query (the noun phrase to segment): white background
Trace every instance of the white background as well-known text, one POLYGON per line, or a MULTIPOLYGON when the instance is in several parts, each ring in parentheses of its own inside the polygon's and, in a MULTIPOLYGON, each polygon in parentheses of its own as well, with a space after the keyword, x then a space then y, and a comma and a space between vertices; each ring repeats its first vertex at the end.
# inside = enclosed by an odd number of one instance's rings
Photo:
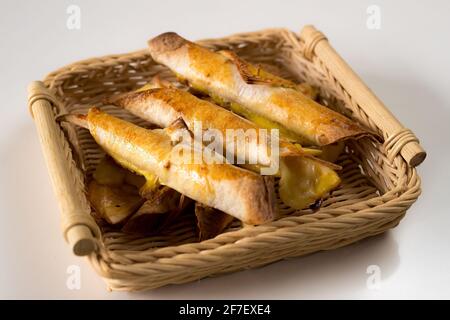
POLYGON ((2 1, 0 5, 0 92, 1 96, 0 177, 0 298, 145 298, 149 299, 216 298, 281 299, 326 298, 450 298, 450 236, 449 185, 450 87, 449 64, 450 2, 446 1, 241 1, 116 1, 2 1), (423 193, 399 226, 383 235, 337 250, 276 263, 266 267, 177 286, 171 286, 145 293, 110 293, 103 282, 92 270, 85 259, 74 257, 62 238, 56 201, 52 192, 34 126, 26 107, 26 85, 33 80, 42 79, 47 73, 69 63, 94 56, 131 51, 145 47, 147 39, 165 31, 175 31, 191 39, 219 37, 242 31, 252 31, 272 27, 286 27, 298 32, 303 24, 313 24, 325 33, 337 50, 402 121, 417 134, 429 156, 419 169, 423 182, 423 193), (68 30, 66 26, 66 9, 72 3, 81 7, 81 30, 68 30), (372 4, 380 5, 381 13, 381 30, 370 30, 366 27, 367 7, 372 4), (368 290, 366 268, 373 263, 381 268, 381 289, 368 290), (67 266, 81 266, 81 290, 67 290, 67 266))

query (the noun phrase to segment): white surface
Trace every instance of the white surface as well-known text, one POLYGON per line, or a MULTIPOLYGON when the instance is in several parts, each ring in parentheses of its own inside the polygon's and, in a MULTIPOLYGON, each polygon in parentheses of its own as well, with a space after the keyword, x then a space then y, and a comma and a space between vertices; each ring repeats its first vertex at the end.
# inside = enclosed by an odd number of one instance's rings
POLYGON ((140 298, 159 299, 182 298, 398 298, 450 298, 450 245, 449 179, 450 94, 449 57, 450 6, 448 1, 315 1, 229 1, 128 1, 124 2, 100 1, 7 1, 1 0, 0 39, 0 87, 2 107, 0 189, 0 298, 140 298), (48 72, 80 59, 113 53, 125 52, 145 47, 147 38, 172 29, 191 39, 223 36, 237 32, 257 30, 270 27, 287 27, 295 31, 310 23, 314 24, 327 35, 335 47, 366 82, 403 122, 417 134, 428 153, 428 158, 419 170, 423 183, 423 194, 398 227, 382 236, 334 251, 277 263, 263 268, 139 294, 106 292, 104 283, 92 270, 85 260, 73 256, 61 236, 57 206, 50 185, 34 126, 26 108, 26 86, 30 81, 43 78, 48 72), (81 7, 81 30, 67 30, 66 25, 66 9, 72 3, 81 7), (66 268, 73 264, 81 266, 81 290, 68 290, 66 286, 66 268), (366 26, 366 9, 372 3, 381 7, 381 30, 369 30, 366 26), (375 264, 381 268, 381 289, 369 290, 366 286, 366 267, 375 264))

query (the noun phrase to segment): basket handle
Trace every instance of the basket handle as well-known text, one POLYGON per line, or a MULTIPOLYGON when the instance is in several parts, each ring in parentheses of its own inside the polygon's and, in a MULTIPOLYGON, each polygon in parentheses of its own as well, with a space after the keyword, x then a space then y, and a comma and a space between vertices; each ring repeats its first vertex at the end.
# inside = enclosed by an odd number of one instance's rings
POLYGON ((370 118, 383 132, 385 136, 385 145, 388 151, 388 157, 393 159, 399 152, 410 166, 414 167, 423 162, 426 156, 425 150, 421 147, 417 138, 410 130, 405 128, 365 84, 362 80, 340 56, 329 43, 327 39, 322 32, 318 31, 315 27, 308 25, 303 28, 300 34, 300 38, 304 41, 304 56, 309 60, 313 60, 314 56, 318 57, 326 67, 370 118))
POLYGON ((62 227, 65 239, 72 248, 75 255, 82 256, 89 255, 97 249, 95 236, 99 236, 100 232, 99 228, 90 214, 90 208, 84 194, 81 179, 77 180, 77 170, 73 161, 71 152, 68 144, 60 127, 55 120, 55 115, 53 108, 61 105, 53 94, 45 86, 43 82, 35 81, 28 86, 28 105, 35 122, 45 160, 50 176, 53 189, 58 199, 62 220, 62 227))

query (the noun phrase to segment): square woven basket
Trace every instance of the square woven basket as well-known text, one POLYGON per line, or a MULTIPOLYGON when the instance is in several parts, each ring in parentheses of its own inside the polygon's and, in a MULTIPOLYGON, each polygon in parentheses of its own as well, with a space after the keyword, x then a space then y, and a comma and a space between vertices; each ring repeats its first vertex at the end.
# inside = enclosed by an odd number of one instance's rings
MULTIPOLYGON (((279 203, 281 218, 271 223, 253 227, 243 227, 236 221, 221 235, 203 242, 197 240, 195 219, 191 213, 185 213, 164 233, 150 237, 129 236, 111 227, 95 223, 85 192, 85 183, 104 154, 87 130, 58 122, 56 115, 69 112, 85 113, 92 104, 99 105, 105 97, 137 88, 156 75, 175 82, 172 72, 152 60, 147 50, 80 61, 50 73, 43 82, 36 81, 29 85, 29 107, 34 118, 54 190, 57 196, 62 216, 62 229, 65 238, 76 255, 87 256, 93 267, 112 290, 142 290, 192 281, 206 277, 261 266, 286 258, 305 255, 316 251, 334 249, 383 232, 396 226, 420 194, 420 179, 414 167, 423 161, 426 154, 411 131, 404 128, 334 50, 323 34, 311 26, 306 26, 299 35, 286 29, 273 29, 250 33, 237 34, 226 38, 198 41, 203 45, 215 50, 226 49, 235 51, 243 58, 263 65, 278 74, 296 81, 304 81, 319 88, 321 103, 342 113, 384 137, 384 144, 369 140, 349 141, 338 162, 344 168, 340 173, 342 185, 327 198, 319 211, 304 210, 296 211, 279 203)), ((108 112, 143 126, 150 124, 112 106, 102 106, 108 112)))

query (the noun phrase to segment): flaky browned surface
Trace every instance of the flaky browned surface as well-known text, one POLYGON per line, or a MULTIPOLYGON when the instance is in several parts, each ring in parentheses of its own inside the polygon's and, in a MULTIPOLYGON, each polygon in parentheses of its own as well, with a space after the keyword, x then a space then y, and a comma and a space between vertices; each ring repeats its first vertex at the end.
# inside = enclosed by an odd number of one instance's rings
POLYGON ((269 187, 262 176, 227 164, 184 163, 173 157, 173 147, 169 136, 161 130, 148 130, 109 115, 93 107, 89 112, 87 118, 90 132, 101 147, 123 166, 144 176, 151 174, 156 175, 162 183, 193 199, 226 212, 249 224, 260 224, 272 220, 274 216, 274 204, 271 198, 274 192, 273 185, 269 187))
POLYGON ((155 52, 164 52, 168 50, 175 50, 179 48, 183 45, 187 43, 188 41, 179 36, 174 32, 166 32, 150 40, 148 43, 152 48, 155 52))
POLYGON ((298 90, 284 87, 275 87, 270 85, 252 84, 247 83, 240 73, 235 61, 231 60, 222 54, 211 51, 187 40, 174 33, 170 33, 149 41, 150 52, 155 60, 166 65, 196 88, 228 101, 238 103, 249 110, 281 125, 292 131, 301 137, 304 142, 321 146, 351 137, 357 137, 368 134, 360 126, 344 116, 326 107, 319 104, 306 96, 298 90))
MULTIPOLYGON (((188 92, 174 88, 156 88, 147 90, 132 92, 122 95, 111 101, 114 105, 120 106, 140 117, 163 127, 166 127, 178 118, 182 118, 185 122, 190 130, 194 130, 194 122, 197 121, 202 124, 203 130, 210 129, 216 129, 220 131, 225 138, 227 129, 240 130, 240 129, 245 131, 250 129, 256 131, 256 138, 249 141, 249 143, 270 147, 270 140, 261 138, 260 132, 261 128, 249 121, 225 109, 205 100, 196 97, 188 92)), ((304 153, 300 148, 293 145, 287 141, 280 139, 280 155, 303 155, 304 153)), ((269 136, 270 133, 265 130, 269 136)))

